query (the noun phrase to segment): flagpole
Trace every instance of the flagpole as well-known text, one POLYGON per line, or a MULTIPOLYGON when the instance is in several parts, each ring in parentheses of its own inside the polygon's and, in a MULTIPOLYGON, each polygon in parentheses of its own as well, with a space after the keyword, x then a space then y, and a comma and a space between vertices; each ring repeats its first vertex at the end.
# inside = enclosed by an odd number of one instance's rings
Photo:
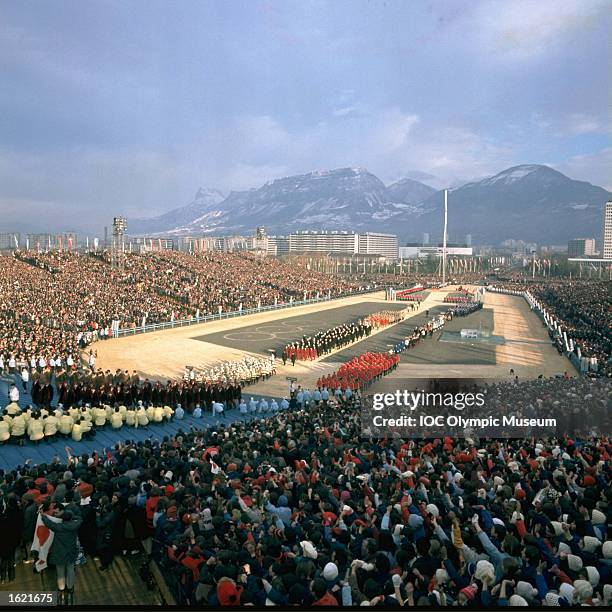
POLYGON ((446 188, 444 191, 444 220, 443 243, 443 251, 442 274, 442 284, 444 285, 446 281, 446 263, 447 241, 447 215, 448 195, 448 191, 446 188))

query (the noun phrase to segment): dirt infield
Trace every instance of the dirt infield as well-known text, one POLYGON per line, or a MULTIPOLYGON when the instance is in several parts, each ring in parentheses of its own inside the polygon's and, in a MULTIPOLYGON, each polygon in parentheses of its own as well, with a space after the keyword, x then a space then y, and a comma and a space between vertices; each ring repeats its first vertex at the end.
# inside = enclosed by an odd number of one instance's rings
MULTIPOLYGON (((245 342, 245 349, 236 348, 240 343, 226 341, 242 329, 247 334, 256 327, 274 323, 294 328, 291 318, 336 310, 327 317, 309 317, 310 321, 320 321, 321 329, 329 328, 328 322, 338 317, 345 306, 348 319, 370 312, 401 304, 385 302, 383 291, 284 310, 274 311, 146 334, 141 334, 98 343, 94 347, 98 352, 97 367, 114 370, 118 368, 136 370, 143 376, 162 379, 182 376, 186 364, 201 367, 223 360, 236 359, 262 349, 245 342)), ((488 345, 486 359, 481 345, 457 345, 437 341, 439 334, 427 339, 422 349, 416 348, 412 354, 407 353, 392 378, 450 377, 507 379, 511 368, 522 378, 534 378, 541 374, 548 376, 571 369, 570 363, 551 346, 545 327, 522 298, 487 292, 485 296, 485 309, 493 312, 493 334, 505 337, 505 344, 496 346, 488 345)), ((423 321, 426 308, 432 313, 447 306, 442 300, 454 287, 432 292, 406 322, 380 331, 375 335, 321 361, 283 365, 277 359, 277 376, 250 388, 247 392, 275 396, 285 395, 288 387, 287 376, 297 377, 299 384, 312 387, 320 376, 334 370, 351 355, 370 350, 388 350, 388 345, 401 338, 402 332, 423 321)), ((456 320, 458 327, 472 327, 469 316, 456 320)))
POLYGON ((384 310, 386 303, 383 291, 373 293, 279 310, 192 325, 184 327, 143 334, 138 334, 96 343, 93 347, 98 353, 96 366, 114 371, 118 368, 138 371, 140 375, 152 378, 161 378, 182 376, 185 366, 190 365, 201 367, 223 360, 238 359, 246 354, 251 354, 249 350, 215 344, 198 338, 219 333, 224 334, 248 327, 284 320, 301 315, 327 311, 346 306, 352 306, 365 302, 378 304, 375 310, 384 310))

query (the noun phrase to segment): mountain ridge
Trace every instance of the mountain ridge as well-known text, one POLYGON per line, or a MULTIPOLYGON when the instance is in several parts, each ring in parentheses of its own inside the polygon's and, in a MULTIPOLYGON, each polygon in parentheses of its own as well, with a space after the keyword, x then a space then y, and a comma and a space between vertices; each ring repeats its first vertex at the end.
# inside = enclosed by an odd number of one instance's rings
MULTIPOLYGON (((443 192, 411 178, 402 179, 386 186, 378 177, 363 168, 338 168, 279 178, 247 191, 231 191, 225 198, 219 190, 200 188, 192 202, 152 219, 136 219, 130 223, 130 234, 192 234, 251 233, 257 225, 266 227, 269 234, 284 234, 298 229, 376 231, 397 233, 401 241, 420 239, 423 232, 429 232, 433 240, 442 233, 441 223, 443 192)), ((584 181, 574 180, 548 166, 537 164, 520 164, 493 175, 449 190, 449 238, 459 242, 470 233, 475 244, 498 244, 509 237, 547 244, 560 244, 579 235, 600 237, 604 202, 612 197, 609 191, 584 181)))

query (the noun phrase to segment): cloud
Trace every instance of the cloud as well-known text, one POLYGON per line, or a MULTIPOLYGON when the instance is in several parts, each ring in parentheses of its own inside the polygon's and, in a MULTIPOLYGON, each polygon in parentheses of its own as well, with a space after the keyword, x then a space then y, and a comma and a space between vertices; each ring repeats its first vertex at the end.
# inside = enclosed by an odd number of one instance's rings
POLYGON ((398 108, 393 108, 381 113, 374 125, 373 142, 381 148, 384 153, 394 152, 402 148, 407 142, 411 132, 420 119, 418 115, 404 113, 398 108))
POLYGON ((570 137, 579 136, 587 134, 612 134, 612 123, 598 116, 584 112, 575 112, 552 116, 546 117, 539 113, 533 113, 531 121, 534 125, 550 136, 561 137, 570 137))
POLYGON ((348 107, 343 107, 334 109, 332 112, 333 115, 337 117, 342 117, 353 114, 353 113, 357 111, 357 107, 355 106, 346 106, 348 107))
POLYGON ((562 163, 554 165, 555 169, 573 178, 577 178, 588 181, 595 185, 603 187, 612 193, 612 174, 610 170, 612 167, 612 147, 608 147, 594 153, 574 156, 562 163))
POLYGON ((609 0, 590 0, 586 2, 575 0, 523 0, 519 2, 481 2, 470 16, 470 22, 474 27, 477 38, 488 53, 496 53, 490 57, 494 59, 500 57, 515 60, 528 60, 557 50, 572 36, 589 36, 589 32, 598 26, 600 15, 610 7, 609 0))

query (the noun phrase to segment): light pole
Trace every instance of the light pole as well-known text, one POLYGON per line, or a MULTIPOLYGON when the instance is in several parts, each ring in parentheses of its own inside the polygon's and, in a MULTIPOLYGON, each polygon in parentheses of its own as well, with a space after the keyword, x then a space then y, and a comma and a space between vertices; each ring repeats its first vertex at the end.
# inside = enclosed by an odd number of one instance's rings
POLYGON ((113 231, 111 253, 111 267, 114 269, 123 269, 123 259, 124 255, 123 250, 123 239, 125 232, 127 229, 127 219, 123 217, 115 217, 113 220, 113 231))

